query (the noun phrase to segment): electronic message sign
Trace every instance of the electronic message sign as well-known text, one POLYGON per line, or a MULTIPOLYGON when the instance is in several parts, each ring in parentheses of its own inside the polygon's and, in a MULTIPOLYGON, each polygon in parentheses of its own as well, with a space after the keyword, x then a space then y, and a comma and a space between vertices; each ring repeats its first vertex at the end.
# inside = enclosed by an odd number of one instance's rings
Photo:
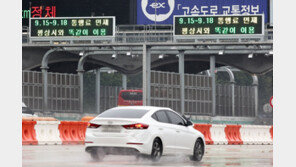
POLYGON ((238 36, 240 37, 245 35, 249 36, 262 35, 264 34, 264 15, 213 15, 211 16, 174 16, 174 35, 177 36, 238 36))
POLYGON ((66 17, 44 18, 30 18, 30 37, 34 39, 65 39, 74 38, 85 39, 105 37, 113 37, 115 34, 115 17, 111 16, 105 16, 101 17, 66 17))

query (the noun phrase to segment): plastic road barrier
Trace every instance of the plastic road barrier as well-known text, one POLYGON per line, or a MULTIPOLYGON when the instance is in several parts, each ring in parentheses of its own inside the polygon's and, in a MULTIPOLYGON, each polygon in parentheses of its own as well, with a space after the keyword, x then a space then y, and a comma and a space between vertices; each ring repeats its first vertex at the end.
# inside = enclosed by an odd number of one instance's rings
POLYGON ((228 144, 243 144, 243 142, 241 138, 240 131, 241 125, 226 125, 225 129, 226 139, 228 140, 228 144))
POLYGON ((241 137, 243 141, 243 144, 272 144, 272 140, 270 132, 270 126, 256 125, 242 125, 241 130, 240 128, 241 137))
POLYGON ((96 117, 88 116, 83 116, 85 117, 81 118, 81 121, 85 121, 88 122, 96 117))
POLYGON ((210 124, 194 124, 194 128, 200 131, 204 136, 206 144, 212 144, 214 143, 211 137, 210 127, 211 129, 212 125, 210 124))
POLYGON ((56 121, 58 120, 52 117, 23 117, 22 120, 27 121, 56 121))
POLYGON ((38 144, 62 144, 62 142, 60 138, 60 133, 58 129, 58 127, 60 123, 60 121, 37 121, 37 124, 35 125, 36 137, 38 141, 38 144))
POLYGON ((22 144, 25 145, 37 145, 38 143, 37 138, 36 140, 36 135, 34 127, 36 123, 36 121, 22 121, 22 144))
POLYGON ((255 126, 257 127, 254 133, 258 136, 256 138, 257 140, 257 144, 272 144, 272 141, 270 133, 270 126, 255 126))
POLYGON ((242 125, 241 129, 240 130, 241 138, 243 142, 243 144, 257 144, 256 139, 257 136, 255 135, 257 135, 254 130, 256 126, 246 125, 242 125))
POLYGON ((213 144, 228 144, 228 140, 226 139, 225 130, 226 125, 223 125, 213 124, 211 128, 210 129, 211 137, 213 141, 213 144))
POLYGON ((58 130, 59 128, 60 133, 60 137, 62 141, 62 144, 84 144, 86 128, 87 128, 88 122, 84 122, 66 121, 62 121, 59 125, 58 130))
MULTIPOLYGON (((23 118, 22 123, 22 144, 25 145, 50 144, 84 144, 85 140, 85 133, 89 122, 85 121, 53 121, 54 119, 50 118, 46 118, 38 119, 41 121, 31 121, 33 119, 23 118)), ((273 138, 273 126, 251 125, 229 125, 207 124, 195 124, 194 128, 204 134, 206 144, 272 144, 273 138)))

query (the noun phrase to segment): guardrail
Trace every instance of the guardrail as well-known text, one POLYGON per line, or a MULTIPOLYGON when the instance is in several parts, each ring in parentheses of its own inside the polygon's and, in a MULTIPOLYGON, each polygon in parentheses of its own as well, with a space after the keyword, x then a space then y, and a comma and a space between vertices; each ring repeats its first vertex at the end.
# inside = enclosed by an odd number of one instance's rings
MULTIPOLYGON (((173 26, 171 25, 117 25, 115 29, 115 36, 113 40, 110 42, 123 43, 129 43, 150 42, 176 42, 178 41, 174 41, 173 30, 173 26)), ((23 25, 22 32, 22 42, 25 43, 30 43, 31 41, 29 35, 29 28, 24 26, 23 25)), ((265 30, 265 34, 263 38, 264 41, 272 41, 273 39, 273 29, 271 28, 266 28, 265 30)), ((235 39, 228 38, 219 40, 213 39, 208 39, 213 42, 217 42, 242 41, 255 40, 253 39, 235 39)), ((197 41, 194 39, 189 39, 184 41, 186 42, 187 41, 197 41)), ((79 40, 75 40, 77 44, 77 41, 79 44, 79 40)), ((180 40, 181 42, 185 42, 183 41, 185 40, 180 40)), ((94 41, 97 42, 103 42, 101 41, 94 41)), ((202 41, 200 42, 205 41, 207 40, 201 40, 202 41)), ((48 41, 48 42, 52 43, 52 41, 48 41)))

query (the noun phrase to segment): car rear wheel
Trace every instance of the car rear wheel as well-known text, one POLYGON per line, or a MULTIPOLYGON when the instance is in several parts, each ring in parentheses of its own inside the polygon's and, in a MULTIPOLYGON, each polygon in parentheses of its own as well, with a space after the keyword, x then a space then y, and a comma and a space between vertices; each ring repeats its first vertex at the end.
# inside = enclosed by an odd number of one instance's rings
POLYGON ((91 154, 91 158, 95 161, 100 161, 104 158, 105 154, 103 153, 99 153, 99 151, 97 150, 93 150, 89 153, 91 154))
POLYGON ((201 139, 197 139, 194 146, 193 156, 191 158, 192 161, 201 161, 204 154, 204 145, 202 140, 201 139))
POLYGON ((152 149, 150 157, 152 161, 157 161, 161 158, 163 149, 162 146, 161 140, 159 138, 155 138, 157 139, 154 139, 152 146, 152 149))

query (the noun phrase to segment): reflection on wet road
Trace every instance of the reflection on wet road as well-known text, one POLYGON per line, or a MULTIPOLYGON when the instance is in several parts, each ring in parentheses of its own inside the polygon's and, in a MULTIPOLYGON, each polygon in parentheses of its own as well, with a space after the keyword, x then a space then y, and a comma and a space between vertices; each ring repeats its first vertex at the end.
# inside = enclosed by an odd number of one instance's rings
POLYGON ((143 166, 187 166, 185 167, 196 166, 221 167, 225 166, 230 167, 262 167, 273 166, 273 146, 271 145, 207 145, 205 155, 202 162, 191 162, 188 157, 182 155, 162 157, 159 162, 153 162, 142 159, 138 161, 134 156, 116 156, 114 155, 106 156, 102 162, 96 162, 92 161, 88 153, 84 153, 84 145, 52 145, 50 146, 23 146, 22 151, 22 159, 23 167, 47 167, 51 166, 58 167, 85 167, 83 166, 92 167, 121 167, 134 166, 138 167, 143 166))

